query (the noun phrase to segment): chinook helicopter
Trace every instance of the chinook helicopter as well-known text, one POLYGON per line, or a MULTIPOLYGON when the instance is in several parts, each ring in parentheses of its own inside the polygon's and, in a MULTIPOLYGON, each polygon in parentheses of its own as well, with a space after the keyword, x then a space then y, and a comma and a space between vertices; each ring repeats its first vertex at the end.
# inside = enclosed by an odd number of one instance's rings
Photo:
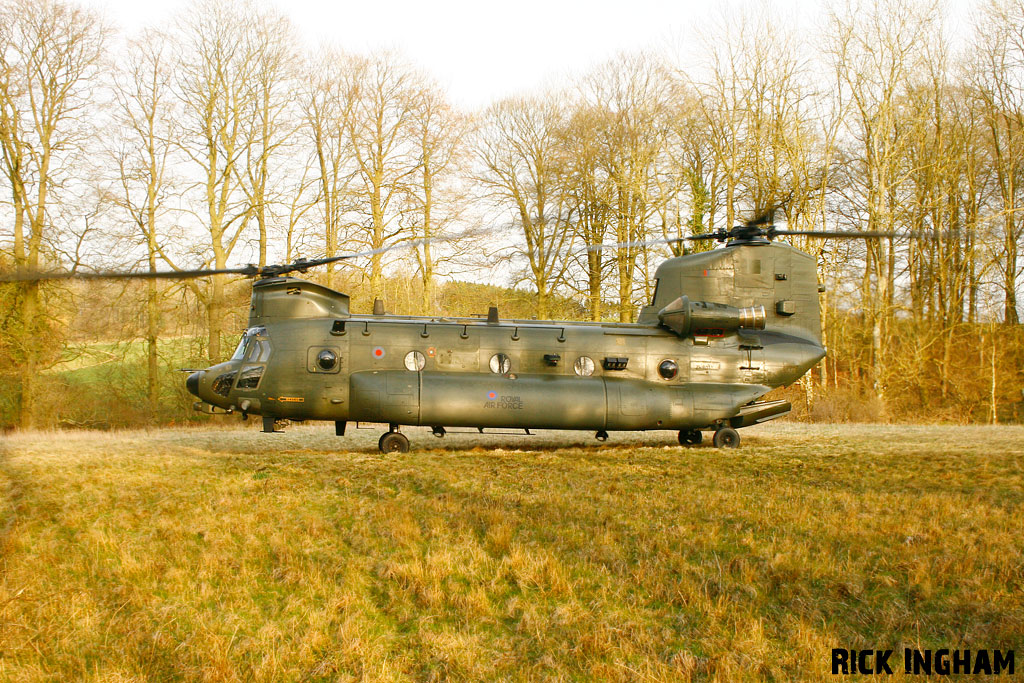
POLYGON ((381 453, 407 452, 411 445, 401 426, 428 426, 440 438, 451 428, 532 430, 537 429, 590 430, 602 441, 614 430, 674 430, 683 446, 700 444, 705 431, 712 431, 714 447, 739 446, 739 429, 781 417, 792 409, 788 400, 760 400, 773 389, 795 382, 824 357, 815 259, 774 237, 785 235, 832 237, 884 237, 884 233, 777 230, 768 214, 733 228, 681 238, 689 241, 714 240, 725 246, 667 259, 656 269, 654 295, 633 324, 502 319, 494 306, 483 318, 387 315, 378 299, 371 315, 352 314, 347 295, 290 274, 366 254, 355 254, 269 266, 171 272, 14 274, 0 277, 0 281, 117 277, 178 278, 227 273, 254 277, 248 326, 230 360, 188 374, 185 387, 199 399, 193 407, 204 412, 262 416, 263 432, 278 432, 291 421, 332 420, 340 437, 350 422, 388 424, 378 443, 381 453))

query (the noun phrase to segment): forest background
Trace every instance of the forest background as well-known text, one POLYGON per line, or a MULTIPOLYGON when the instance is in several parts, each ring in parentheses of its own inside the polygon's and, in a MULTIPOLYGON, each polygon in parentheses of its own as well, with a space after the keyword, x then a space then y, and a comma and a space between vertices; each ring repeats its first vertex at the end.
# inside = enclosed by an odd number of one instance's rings
MULTIPOLYGON (((815 32, 799 35, 765 7, 732 17, 704 39, 699 68, 684 67, 660 51, 628 53, 544 88, 464 112, 429 75, 394 51, 354 54, 339 46, 304 44, 285 15, 247 2, 199 0, 167 25, 124 36, 92 9, 50 0, 5 0, 0 9, 0 271, 189 270, 376 252, 307 276, 352 295, 354 311, 368 311, 377 296, 391 312, 470 315, 497 304, 504 316, 629 321, 652 294, 654 268, 665 258, 697 247, 678 238, 731 226, 771 206, 790 229, 894 232, 897 237, 845 240, 789 238, 818 261, 827 358, 788 392, 804 420, 1020 421, 1024 356, 1018 299, 1024 199, 1024 0, 991 0, 977 4, 969 31, 954 35, 941 5, 907 0, 828 4, 815 32)), ((124 426, 196 420, 178 370, 223 360, 247 322, 249 281, 224 275, 188 280, 0 284, 0 426, 124 426)))

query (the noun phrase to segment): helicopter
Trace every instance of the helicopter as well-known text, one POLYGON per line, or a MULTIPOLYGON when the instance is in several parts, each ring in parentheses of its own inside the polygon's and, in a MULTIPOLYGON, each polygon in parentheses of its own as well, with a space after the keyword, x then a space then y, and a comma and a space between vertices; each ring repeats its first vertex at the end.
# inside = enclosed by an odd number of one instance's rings
POLYGON ((773 389, 794 383, 824 357, 816 266, 813 257, 773 238, 785 235, 865 238, 891 236, 886 233, 778 230, 767 214, 730 229, 692 235, 679 240, 715 240, 723 247, 666 259, 656 270, 653 298, 633 323, 501 319, 497 307, 478 317, 387 315, 379 298, 368 316, 351 313, 349 296, 291 274, 365 254, 354 254, 257 267, 165 272, 13 274, 0 281, 115 277, 178 278, 227 273, 254 277, 247 328, 230 360, 189 373, 185 382, 199 412, 261 416, 263 432, 279 432, 291 421, 333 421, 337 436, 344 436, 348 423, 386 424, 377 446, 382 453, 408 452, 411 444, 402 426, 426 426, 443 438, 449 429, 582 430, 593 431, 597 440, 607 440, 609 431, 673 430, 682 445, 699 445, 710 430, 715 448, 739 447, 739 429, 782 417, 793 408, 787 400, 760 400, 773 389))

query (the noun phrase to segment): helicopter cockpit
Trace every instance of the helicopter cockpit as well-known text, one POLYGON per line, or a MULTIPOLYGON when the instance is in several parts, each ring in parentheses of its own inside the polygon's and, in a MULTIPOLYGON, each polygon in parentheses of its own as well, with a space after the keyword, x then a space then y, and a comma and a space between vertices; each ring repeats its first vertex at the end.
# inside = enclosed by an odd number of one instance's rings
POLYGON ((254 326, 246 330, 229 360, 205 370, 192 373, 186 381, 186 388, 196 396, 212 404, 224 404, 233 390, 245 391, 257 390, 273 349, 265 326, 254 326))

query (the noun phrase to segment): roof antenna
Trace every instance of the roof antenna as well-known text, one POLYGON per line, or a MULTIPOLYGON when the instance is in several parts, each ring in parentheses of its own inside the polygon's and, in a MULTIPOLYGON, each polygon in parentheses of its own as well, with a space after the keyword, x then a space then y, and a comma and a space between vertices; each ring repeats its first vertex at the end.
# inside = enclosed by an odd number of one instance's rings
POLYGON ((373 315, 377 316, 381 316, 385 315, 384 306, 382 299, 375 297, 373 305, 373 315))

